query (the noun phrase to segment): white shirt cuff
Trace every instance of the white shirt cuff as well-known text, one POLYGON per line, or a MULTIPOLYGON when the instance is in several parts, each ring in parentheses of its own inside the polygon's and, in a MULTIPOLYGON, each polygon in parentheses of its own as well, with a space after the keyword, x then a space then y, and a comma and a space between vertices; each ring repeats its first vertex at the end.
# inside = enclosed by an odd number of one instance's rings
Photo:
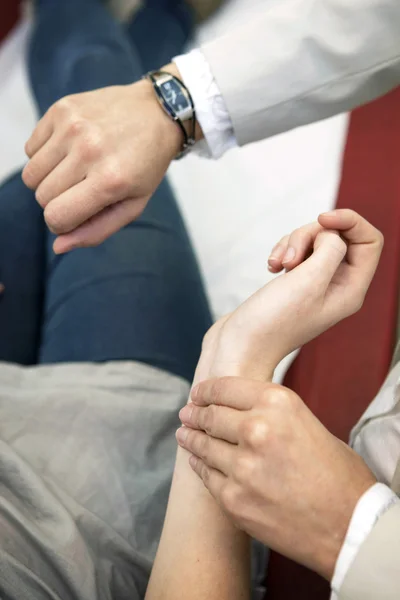
POLYGON ((332 591, 331 600, 337 600, 342 585, 347 573, 362 545, 372 530, 379 518, 394 504, 400 501, 399 499, 389 487, 381 483, 377 483, 366 492, 359 500, 354 511, 346 536, 345 540, 336 563, 335 569, 331 585, 332 591))
POLYGON ((197 119, 202 129, 205 139, 195 145, 194 151, 203 156, 216 159, 221 157, 228 150, 237 145, 232 122, 224 100, 221 94, 208 62, 201 50, 193 50, 187 54, 175 57, 174 60, 183 81, 191 93, 195 106, 197 119))

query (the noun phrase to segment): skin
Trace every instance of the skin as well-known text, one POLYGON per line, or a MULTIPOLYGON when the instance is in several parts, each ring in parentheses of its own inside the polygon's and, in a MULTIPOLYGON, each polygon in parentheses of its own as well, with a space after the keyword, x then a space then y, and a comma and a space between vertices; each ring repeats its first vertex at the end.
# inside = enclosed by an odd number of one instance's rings
MULTIPOLYGON (((270 382, 279 359, 360 308, 381 254, 382 237, 372 226, 349 210, 319 217, 319 222, 300 229, 278 243, 269 259, 269 269, 276 274, 285 268, 286 273, 258 292, 236 311, 218 322, 206 335, 190 404, 180 415, 185 426, 177 435, 180 444, 165 524, 146 599, 247 599, 249 595, 249 543, 246 532, 330 579, 352 513, 359 498, 376 481, 360 457, 326 431, 294 393, 270 382)), ((77 247, 97 245, 140 215, 182 146, 182 133, 159 106, 150 83, 144 80, 129 86, 114 87, 68 97, 56 103, 39 122, 25 148, 29 159, 23 173, 24 184, 34 190, 49 228, 58 236, 53 249, 59 254, 77 247)), ((174 64, 163 68, 179 76, 174 64)), ((197 123, 196 139, 204 137, 197 123)))
MULTIPOLYGON (((46 222, 51 231, 58 235, 54 247, 55 253, 63 253, 77 247, 98 245, 114 233, 141 215, 148 201, 162 180, 171 162, 182 148, 183 138, 181 130, 166 114, 160 106, 150 82, 143 80, 132 85, 111 87, 66 97, 54 104, 39 122, 24 148, 29 160, 23 171, 23 182, 36 193, 36 199, 43 209, 46 222)), ((179 76, 178 70, 172 63, 162 69, 179 76)), ((202 132, 197 123, 196 139, 202 139, 202 132)))
POLYGON ((227 378, 209 381, 198 388, 193 398, 193 405, 182 410, 180 416, 185 427, 177 433, 178 442, 192 454, 190 464, 213 496, 238 527, 276 551, 314 570, 330 581, 354 509, 359 499, 377 480, 357 454, 327 431, 296 394, 281 386, 240 378, 227 378))
MULTIPOLYGON (((146 596, 146 600, 234 600, 250 600, 250 542, 247 534, 239 530, 221 509, 189 465, 189 455, 185 449, 179 447, 176 462, 168 506, 161 539, 146 596)), ((211 377, 212 371, 212 356, 203 353, 196 372, 194 385, 211 377)), ((229 375, 229 364, 225 372, 229 375)))
MULTIPOLYGON (((357 312, 361 307, 378 263, 383 243, 382 235, 371 225, 351 210, 341 210, 319 216, 318 222, 300 228, 287 237, 286 244, 292 243, 296 249, 295 257, 290 264, 286 264, 286 272, 255 293, 235 311, 217 323, 206 336, 205 344, 214 346, 213 367, 215 376, 225 375, 222 368, 230 364, 230 374, 242 376, 244 371, 252 378, 270 381, 277 364, 293 350, 303 345, 343 319, 357 312)), ((277 268, 283 269, 283 262, 277 268)))
MULTIPOLYGON (((358 310, 362 304, 379 260, 383 242, 380 232, 354 212, 342 210, 320 216, 318 222, 300 229, 282 241, 282 259, 289 245, 294 248, 297 265, 270 283, 230 315, 216 324, 206 337, 200 362, 207 361, 211 378, 194 387, 190 404, 179 413, 183 426, 177 433, 178 444, 191 454, 190 466, 225 513, 239 528, 281 553, 314 570, 330 581, 354 509, 359 499, 377 481, 368 467, 354 451, 327 431, 295 393, 270 381, 278 361, 294 347, 305 343, 335 323, 358 310)), ((272 261, 276 271, 284 266, 282 261, 272 261)))

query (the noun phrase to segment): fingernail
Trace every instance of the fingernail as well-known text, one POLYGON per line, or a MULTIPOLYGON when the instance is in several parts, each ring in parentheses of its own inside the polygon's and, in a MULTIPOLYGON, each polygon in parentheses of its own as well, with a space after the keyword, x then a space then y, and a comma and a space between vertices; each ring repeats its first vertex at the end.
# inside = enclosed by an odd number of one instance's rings
POLYGON ((268 261, 273 261, 273 262, 277 261, 281 261, 283 252, 284 250, 284 246, 283 246, 278 243, 272 248, 268 261))
POLYGON ((179 413, 179 417, 182 422, 186 423, 190 423, 193 410, 193 407, 186 405, 179 413))
POLYGON ((184 446, 187 438, 188 432, 187 428, 183 427, 182 427, 178 429, 176 433, 176 438, 178 442, 181 446, 184 446))
POLYGON ((272 265, 272 269, 274 267, 274 263, 276 265, 281 263, 281 258, 276 257, 278 256, 271 255, 268 259, 268 261, 269 269, 272 265))
POLYGON ((195 470, 198 462, 198 458, 196 456, 192 455, 189 459, 189 463, 192 469, 195 470))
POLYGON ((275 248, 271 253, 268 259, 270 261, 275 261, 280 260, 280 259, 282 252, 278 254, 279 253, 274 252, 275 248))
POLYGON ((282 263, 287 263, 291 261, 295 258, 296 252, 294 248, 293 247, 289 247, 286 252, 282 261, 282 263))
POLYGON ((320 216, 327 217, 332 217, 337 215, 337 212, 333 210, 334 211, 330 211, 322 213, 321 214, 320 216))

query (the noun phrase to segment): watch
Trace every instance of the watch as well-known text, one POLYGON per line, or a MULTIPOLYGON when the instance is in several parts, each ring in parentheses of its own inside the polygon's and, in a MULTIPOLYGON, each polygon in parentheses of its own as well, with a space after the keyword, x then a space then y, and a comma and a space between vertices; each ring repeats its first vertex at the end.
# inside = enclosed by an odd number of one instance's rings
POLYGON ((196 142, 195 137, 196 117, 194 103, 189 91, 183 82, 177 77, 167 72, 161 71, 153 71, 148 73, 145 77, 150 80, 152 84, 159 102, 166 113, 180 128, 182 132, 184 140, 182 149, 176 158, 178 159, 184 156, 196 142), (191 122, 190 133, 186 129, 184 123, 191 122))

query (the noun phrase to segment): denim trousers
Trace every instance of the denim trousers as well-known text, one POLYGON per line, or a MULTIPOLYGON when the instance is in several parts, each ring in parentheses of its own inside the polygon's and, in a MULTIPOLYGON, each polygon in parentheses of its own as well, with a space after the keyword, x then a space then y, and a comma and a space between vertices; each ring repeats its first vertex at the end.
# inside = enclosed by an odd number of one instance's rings
MULTIPOLYGON (((26 189, 19 172, 8 179, 0 189, 0 280, 6 287, 0 299, 0 360, 27 365, 69 362, 140 361, 192 381, 204 334, 211 324, 211 315, 201 276, 186 229, 167 181, 162 182, 141 217, 96 248, 79 249, 58 257, 51 251, 54 238, 46 229, 41 208, 37 204, 33 192, 26 189)), ((30 81, 39 114, 43 114, 57 100, 63 96, 108 86, 129 84, 139 79, 148 69, 160 67, 181 51, 192 31, 192 15, 182 2, 169 0, 150 0, 128 25, 122 26, 115 21, 100 0, 36 0, 35 22, 27 57, 30 81)))

